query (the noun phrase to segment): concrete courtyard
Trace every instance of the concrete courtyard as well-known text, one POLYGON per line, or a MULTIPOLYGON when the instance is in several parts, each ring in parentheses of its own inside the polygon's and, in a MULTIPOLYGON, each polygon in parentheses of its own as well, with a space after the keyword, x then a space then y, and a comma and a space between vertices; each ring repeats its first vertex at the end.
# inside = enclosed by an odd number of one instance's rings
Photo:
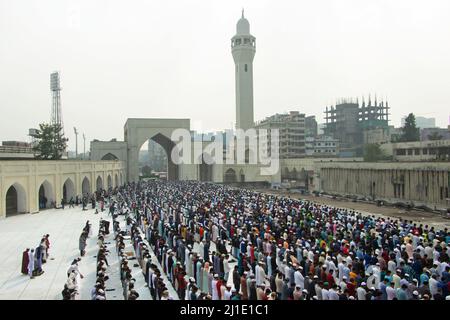
MULTIPOLYGON (((79 268, 85 279, 78 278, 79 292, 77 299, 89 300, 91 290, 95 284, 96 274, 97 235, 100 218, 111 219, 106 213, 94 214, 94 210, 82 211, 80 207, 69 209, 66 206, 66 210, 58 209, 45 210, 36 214, 25 214, 13 216, 0 220, 0 242, 2 246, 0 253, 0 299, 27 300, 62 300, 61 292, 67 279, 66 272, 74 258, 79 257, 78 243, 80 234, 87 220, 92 223, 92 235, 87 242, 86 254, 79 263, 79 268), (44 274, 33 279, 21 273, 22 252, 27 248, 36 248, 44 234, 50 234, 50 243, 49 258, 43 266, 44 274)), ((112 232, 105 240, 111 252, 108 256, 109 267, 106 271, 110 278, 106 283, 106 299, 111 300, 123 300, 118 261, 112 232)), ((151 299, 149 292, 140 269, 132 266, 133 275, 136 279, 136 288, 140 295, 139 299, 151 299)), ((132 250, 131 244, 127 241, 127 249, 132 250)))

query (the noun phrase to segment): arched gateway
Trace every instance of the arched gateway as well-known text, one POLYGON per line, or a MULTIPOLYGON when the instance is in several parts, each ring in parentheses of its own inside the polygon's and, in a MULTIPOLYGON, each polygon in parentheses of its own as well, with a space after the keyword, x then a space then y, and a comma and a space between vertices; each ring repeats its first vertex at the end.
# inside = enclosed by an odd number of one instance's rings
MULTIPOLYGON (((180 180, 181 170, 179 165, 173 163, 171 156, 172 150, 176 147, 175 143, 171 140, 173 132, 178 129, 183 129, 190 133, 190 119, 159 119, 155 118, 151 119, 131 118, 126 121, 124 128, 124 141, 95 141, 91 143, 92 160, 101 160, 111 154, 115 155, 120 160, 126 162, 127 168, 127 174, 126 181, 139 181, 139 153, 142 145, 150 139, 162 146, 167 156, 168 161, 167 165, 168 175, 168 180, 180 180)), ((120 178, 120 183, 125 182, 120 178)))

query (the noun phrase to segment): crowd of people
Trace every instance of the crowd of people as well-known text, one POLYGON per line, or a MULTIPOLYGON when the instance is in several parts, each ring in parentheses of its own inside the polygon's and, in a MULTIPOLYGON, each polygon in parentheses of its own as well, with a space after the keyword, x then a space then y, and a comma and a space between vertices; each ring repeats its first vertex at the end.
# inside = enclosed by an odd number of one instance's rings
MULTIPOLYGON (((93 208, 99 207, 103 212, 106 205, 112 218, 115 244, 120 264, 120 277, 125 301, 139 299, 129 262, 140 268, 153 300, 173 300, 169 288, 174 288, 178 299, 187 300, 437 300, 450 299, 450 272, 448 246, 450 242, 449 229, 437 230, 431 226, 404 220, 363 214, 347 209, 338 208, 311 202, 210 183, 187 181, 179 182, 152 181, 127 184, 109 192, 103 191, 90 197, 93 208), (125 240, 130 241, 134 250, 133 256, 126 249, 125 240), (118 218, 120 214, 124 216, 126 226, 122 231, 118 218), (153 253, 157 261, 152 260, 153 253)), ((109 221, 100 219, 99 223, 96 283, 90 294, 93 300, 106 300, 105 283, 109 278, 106 271, 109 266, 107 256, 109 252, 105 238, 109 233, 109 221)), ((42 265, 48 259, 49 235, 45 235, 36 249, 27 249, 23 252, 22 272, 32 278, 43 273, 42 265)), ((74 299, 78 293, 78 277, 84 278, 77 265, 81 258, 76 258, 67 272, 68 279, 63 290, 63 299, 74 299)), ((79 239, 80 257, 85 256, 87 240, 92 234, 91 224, 87 220, 79 239)), ((81 204, 86 208, 88 197, 83 197, 81 204)))
POLYGON ((96 257, 97 261, 96 272, 96 282, 94 286, 91 291, 91 300, 106 300, 106 283, 109 279, 109 276, 107 274, 107 269, 109 266, 107 256, 110 252, 107 246, 108 242, 105 242, 105 237, 110 233, 109 230, 110 223, 106 220, 101 219, 99 223, 99 228, 97 246, 98 244, 98 251, 96 257))
MULTIPOLYGON (((154 299, 167 299, 166 283, 161 285, 161 273, 165 273, 181 299, 192 300, 204 299, 219 300, 431 300, 450 299, 450 274, 448 246, 450 238, 447 228, 443 230, 410 221, 363 215, 352 210, 337 208, 306 201, 202 182, 171 182, 154 181, 128 184, 120 188, 110 205, 110 210, 127 215, 127 229, 124 234, 131 235, 137 258, 154 299), (149 249, 153 250, 162 268, 160 271, 149 257, 149 249)), ((122 254, 125 284, 132 283, 127 268, 127 257, 122 254)), ((117 233, 119 255, 123 235, 117 233)))
POLYGON ((43 274, 44 270, 42 269, 42 265, 46 263, 49 258, 49 253, 50 245, 49 234, 45 234, 47 235, 43 235, 38 246, 34 249, 26 248, 22 255, 21 273, 28 276, 32 279, 43 274))

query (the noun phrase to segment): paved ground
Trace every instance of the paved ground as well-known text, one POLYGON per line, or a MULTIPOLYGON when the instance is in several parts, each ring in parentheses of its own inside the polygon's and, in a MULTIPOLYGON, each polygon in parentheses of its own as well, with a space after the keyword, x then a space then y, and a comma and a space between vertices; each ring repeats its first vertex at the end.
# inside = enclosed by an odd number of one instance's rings
MULTIPOLYGON (((79 256, 78 239, 82 229, 88 219, 93 222, 94 234, 98 229, 99 215, 94 215, 92 211, 83 211, 79 208, 63 210, 54 209, 44 211, 37 214, 28 214, 18 215, 0 220, 0 242, 2 246, 0 253, 0 299, 62 299, 61 292, 67 277, 66 272, 73 259, 79 256), (44 234, 50 234, 50 259, 43 266, 44 274, 33 279, 21 274, 21 267, 22 253, 25 248, 36 248, 44 234)), ((90 238, 88 243, 87 256, 92 255, 95 250, 95 239, 90 238)), ((83 279, 81 283, 82 289, 89 279, 83 279)), ((80 266, 81 271, 87 275, 84 266, 80 266)), ((83 265, 86 263, 83 258, 83 265)), ((93 272, 95 278, 95 268, 93 272)))
MULTIPOLYGON (((94 214, 94 210, 83 211, 79 208, 68 209, 67 206, 65 210, 57 209, 46 210, 36 214, 17 215, 0 220, 0 243, 4 245, 0 253, 0 300, 9 299, 16 300, 20 299, 31 300, 62 300, 61 292, 67 279, 66 272, 73 260, 80 256, 78 245, 79 236, 87 220, 92 223, 92 235, 87 242, 86 254, 79 263, 79 268, 84 277, 83 279, 78 278, 79 292, 76 299, 89 300, 91 290, 95 284, 96 276, 96 255, 98 250, 97 241, 99 222, 101 218, 111 221, 110 229, 111 233, 106 237, 105 241, 110 252, 107 258, 109 265, 107 272, 110 278, 106 283, 106 296, 108 300, 123 300, 118 258, 116 252, 111 218, 105 213, 94 214), (26 248, 36 248, 43 234, 50 234, 50 257, 43 266, 44 274, 33 279, 21 274, 22 251, 26 248)), ((133 277, 136 279, 135 288, 140 295, 139 300, 151 300, 151 296, 140 267, 134 267, 135 260, 131 260, 130 265, 133 277)), ((176 299, 176 293, 164 275, 163 277, 171 295, 176 299)), ((126 251, 134 252, 130 240, 125 240, 126 251)), ((121 228, 125 229, 125 222, 123 217, 119 217, 121 228)), ((152 251, 153 261, 161 268, 152 251)))

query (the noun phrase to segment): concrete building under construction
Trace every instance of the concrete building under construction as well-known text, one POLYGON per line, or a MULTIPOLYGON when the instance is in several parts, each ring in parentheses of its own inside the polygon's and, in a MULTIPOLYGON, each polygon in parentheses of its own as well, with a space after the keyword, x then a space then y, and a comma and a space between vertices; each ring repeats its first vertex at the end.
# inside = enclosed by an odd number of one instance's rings
POLYGON ((326 107, 325 116, 326 121, 324 131, 325 135, 330 136, 339 140, 341 157, 347 157, 362 156, 364 144, 373 143, 383 143, 389 141, 389 106, 387 101, 378 102, 377 98, 372 102, 370 96, 367 105, 363 97, 361 106, 358 99, 342 99, 338 101, 334 107, 326 107))

